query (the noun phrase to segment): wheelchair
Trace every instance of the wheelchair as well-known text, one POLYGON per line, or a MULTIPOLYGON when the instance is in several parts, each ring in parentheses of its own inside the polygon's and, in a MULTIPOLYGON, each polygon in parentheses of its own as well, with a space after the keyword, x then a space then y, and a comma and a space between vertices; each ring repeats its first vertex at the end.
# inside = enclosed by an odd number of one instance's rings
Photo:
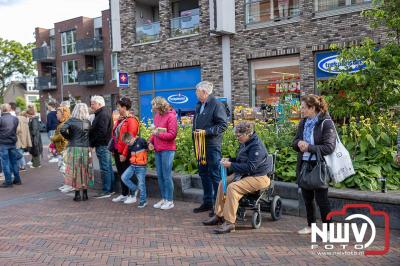
POLYGON ((262 212, 270 212, 273 221, 276 221, 280 219, 282 214, 282 202, 281 198, 277 195, 273 195, 274 190, 275 168, 276 161, 277 155, 277 151, 273 154, 269 154, 267 158, 268 161, 271 162, 271 167, 268 172, 268 176, 270 179, 270 186, 267 188, 254 193, 248 194, 243 196, 239 203, 237 214, 237 218, 238 222, 242 222, 246 221, 246 211, 253 211, 251 221, 252 227, 256 229, 260 228, 262 221, 262 212))

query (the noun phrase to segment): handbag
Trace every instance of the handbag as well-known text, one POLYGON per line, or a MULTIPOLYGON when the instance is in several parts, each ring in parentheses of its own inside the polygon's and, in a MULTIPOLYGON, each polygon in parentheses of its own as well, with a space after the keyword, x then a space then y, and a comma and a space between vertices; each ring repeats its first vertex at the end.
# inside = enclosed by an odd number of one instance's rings
POLYGON ((310 157, 308 161, 303 162, 299 177, 299 181, 298 183, 301 188, 308 190, 322 189, 326 189, 329 187, 329 183, 331 179, 331 176, 329 168, 326 163, 324 159, 321 155, 320 151, 318 148, 316 155, 317 158, 315 166, 310 164, 311 158, 314 153, 310 155, 310 157))
MULTIPOLYGON (((335 127, 336 136, 337 136, 335 149, 333 153, 325 156, 324 157, 326 163, 330 169, 334 183, 339 183, 348 177, 355 174, 355 172, 349 152, 341 142, 335 127)), ((323 122, 322 127, 323 129, 323 122)))
POLYGON ((115 144, 114 137, 111 137, 110 141, 108 143, 107 147, 110 152, 113 153, 116 151, 115 146, 115 144))

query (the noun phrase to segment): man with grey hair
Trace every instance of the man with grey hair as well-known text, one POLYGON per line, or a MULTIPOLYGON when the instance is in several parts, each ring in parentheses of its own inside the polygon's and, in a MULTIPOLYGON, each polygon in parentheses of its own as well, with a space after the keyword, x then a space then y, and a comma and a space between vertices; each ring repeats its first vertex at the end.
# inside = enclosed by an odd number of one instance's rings
POLYGON ((196 95, 199 101, 196 106, 196 108, 193 125, 193 132, 201 132, 205 134, 206 160, 206 164, 198 163, 199 174, 201 178, 203 187, 203 202, 200 207, 193 209, 194 213, 209 211, 211 210, 210 216, 213 216, 213 207, 218 189, 218 185, 221 178, 220 173, 221 148, 222 142, 222 136, 227 127, 227 118, 225 109, 222 103, 216 100, 216 98, 212 95, 213 91, 213 84, 208 81, 202 81, 196 85, 196 95))
POLYGON ((95 115, 89 133, 89 137, 90 147, 95 148, 97 157, 98 157, 103 185, 102 190, 96 198, 106 198, 110 197, 113 193, 114 175, 112 165, 111 154, 108 148, 108 144, 111 138, 113 126, 112 116, 111 112, 105 105, 105 101, 103 97, 95 95, 91 99, 91 108, 95 115))
POLYGON ((8 188, 13 186, 13 184, 17 185, 21 185, 21 179, 19 173, 19 169, 17 161, 20 159, 20 155, 17 151, 16 147, 17 137, 17 129, 19 121, 17 117, 11 115, 12 108, 8 103, 1 105, 2 114, 0 118, 0 157, 2 162, 2 166, 5 177, 5 181, 0 187, 4 188, 8 188), (14 176, 14 182, 12 179, 12 173, 14 176))

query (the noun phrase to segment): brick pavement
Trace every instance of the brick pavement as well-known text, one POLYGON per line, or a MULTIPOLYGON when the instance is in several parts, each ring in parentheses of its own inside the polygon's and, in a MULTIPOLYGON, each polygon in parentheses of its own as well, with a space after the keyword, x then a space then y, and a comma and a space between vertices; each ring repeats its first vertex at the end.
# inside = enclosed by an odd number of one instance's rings
MULTIPOLYGON (((304 218, 285 216, 278 222, 272 222, 268 215, 264 218, 262 226, 259 230, 252 230, 250 223, 243 224, 233 233, 226 235, 214 235, 211 228, 202 226, 200 221, 206 218, 207 214, 193 214, 191 210, 196 204, 184 202, 176 202, 176 207, 169 211, 154 210, 151 206, 139 210, 135 205, 116 204, 106 199, 91 199, 87 202, 72 202, 72 195, 65 195, 56 191, 62 179, 55 169, 55 165, 44 164, 44 168, 31 170, 23 175, 23 185, 10 189, 0 190, 0 265, 400 265, 399 231, 391 231, 391 248, 390 253, 382 257, 348 256, 330 256, 314 254, 310 249, 309 237, 298 236, 295 232, 305 222, 304 218)), ((378 229, 379 242, 382 241, 382 230, 378 229)), ((152 205, 158 199, 150 199, 152 205)))

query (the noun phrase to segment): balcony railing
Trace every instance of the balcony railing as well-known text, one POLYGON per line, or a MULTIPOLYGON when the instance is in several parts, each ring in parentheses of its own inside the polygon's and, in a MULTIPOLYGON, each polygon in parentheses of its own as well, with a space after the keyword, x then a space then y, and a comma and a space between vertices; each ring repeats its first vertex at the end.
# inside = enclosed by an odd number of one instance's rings
POLYGON ((77 80, 79 85, 103 85, 104 83, 104 71, 90 70, 86 70, 84 71, 79 71, 78 73, 77 80))
POLYGON ((50 77, 45 76, 41 77, 36 77, 35 80, 35 88, 38 90, 53 90, 57 88, 57 82, 56 77, 50 77))
POLYGON ((198 14, 188 14, 188 15, 175 18, 171 19, 171 37, 177 37, 187 35, 195 34, 199 33, 199 25, 200 20, 198 12, 194 12, 198 14))
POLYGON ((98 54, 102 53, 103 49, 103 41, 99 39, 95 38, 88 38, 86 39, 81 39, 76 41, 76 52, 79 54, 98 54))
POLYGON ((153 22, 155 23, 150 23, 142 25, 136 27, 136 41, 139 43, 143 43, 155 41, 159 40, 160 28, 160 23, 158 22, 153 22))
POLYGON ((275 22, 279 21, 288 20, 300 16, 300 10, 298 5, 289 4, 285 5, 273 5, 278 1, 269 1, 261 0, 253 2, 246 4, 246 24, 251 24, 267 22, 275 22))
POLYGON ((40 47, 32 49, 32 53, 33 61, 54 61, 55 59, 55 50, 48 46, 43 46, 41 47, 40 47))

